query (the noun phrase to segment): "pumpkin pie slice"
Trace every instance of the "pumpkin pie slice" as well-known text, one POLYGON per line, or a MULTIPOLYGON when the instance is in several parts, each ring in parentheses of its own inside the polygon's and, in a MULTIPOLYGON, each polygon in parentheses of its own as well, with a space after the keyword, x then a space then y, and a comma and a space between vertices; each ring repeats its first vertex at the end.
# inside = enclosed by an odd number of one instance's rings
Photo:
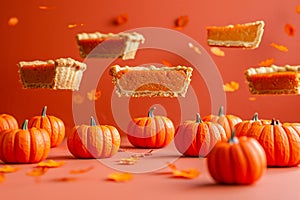
POLYGON ((29 89, 38 88, 55 89, 53 90, 59 89, 78 90, 82 77, 83 73, 86 69, 86 64, 82 63, 71 58, 58 58, 60 59, 41 61, 42 60, 28 61, 22 61, 18 63, 19 69, 19 74, 21 82, 24 88, 29 89))
POLYGON ((158 67, 153 65, 147 66, 137 66, 133 67, 127 66, 122 67, 118 65, 115 65, 110 68, 110 74, 112 77, 112 81, 115 86, 117 94, 120 96, 135 97, 146 97, 144 96, 153 97, 155 96, 160 97, 176 97, 180 96, 184 97, 186 93, 191 80, 191 77, 193 69, 191 67, 181 66, 170 67, 164 66, 158 67))
POLYGON ((98 32, 93 33, 81 33, 76 35, 77 42, 79 49, 80 56, 83 58, 89 57, 98 58, 116 58, 120 57, 124 60, 130 59, 134 59, 137 51, 140 44, 144 42, 144 37, 140 34, 135 32, 129 33, 122 32, 117 34, 111 33, 106 34, 98 32))
POLYGON ((255 21, 257 22, 252 22, 241 24, 230 25, 224 26, 210 26, 206 27, 207 33, 207 39, 208 45, 213 46, 234 47, 249 48, 253 49, 258 47, 260 43, 264 30, 264 21, 255 21))
POLYGON ((300 94, 300 84, 299 80, 300 76, 300 66, 292 66, 288 65, 282 66, 271 65, 270 67, 266 67, 250 68, 244 72, 248 83, 249 89, 252 94, 300 94))

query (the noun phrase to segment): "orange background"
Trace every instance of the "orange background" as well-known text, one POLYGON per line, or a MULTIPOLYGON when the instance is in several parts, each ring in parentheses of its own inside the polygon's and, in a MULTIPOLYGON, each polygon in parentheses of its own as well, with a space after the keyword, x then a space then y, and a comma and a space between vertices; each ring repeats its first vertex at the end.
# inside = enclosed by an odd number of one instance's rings
MULTIPOLYGON (((216 64, 222 76, 224 83, 235 81, 239 83, 240 87, 236 92, 226 93, 226 113, 235 114, 244 119, 250 118, 254 112, 259 112, 260 118, 270 118, 274 117, 285 122, 299 122, 298 96, 252 96, 249 92, 245 81, 244 72, 247 68, 258 65, 258 63, 269 58, 274 58, 277 65, 287 64, 294 65, 299 65, 300 33, 300 16, 296 11, 296 7, 300 2, 295 0, 282 1, 278 0, 254 0, 250 1, 232 0, 210 0, 206 1, 192 0, 153 0, 149 1, 137 0, 112 0, 108 1, 96 0, 77 1, 65 0, 32 0, 22 1, 12 0, 1 2, 0 13, 1 70, 0 75, 0 88, 1 96, 0 113, 8 113, 14 115, 20 124, 24 119, 39 115, 44 105, 48 105, 48 114, 54 115, 64 120, 68 131, 74 124, 72 109, 74 99, 72 91, 65 91, 35 90, 23 89, 19 79, 17 63, 22 61, 54 59, 61 57, 70 57, 82 61, 79 54, 75 38, 77 33, 98 31, 106 33, 111 32, 115 33, 141 27, 160 27, 174 29, 174 20, 180 16, 187 15, 190 20, 187 26, 180 31, 195 40, 207 50, 216 64), (226 55, 221 58, 210 53, 210 48, 206 43, 206 34, 205 27, 209 25, 223 25, 248 22, 258 20, 264 20, 266 24, 264 34, 259 48, 254 50, 232 49, 222 48, 226 55), (129 19, 126 24, 119 26, 114 25, 113 21, 118 15, 124 13, 128 14, 129 19), (287 23, 292 24, 295 28, 296 32, 294 36, 288 36, 283 29, 287 23), (288 46, 289 52, 281 52, 270 46, 272 42, 288 46), (12 17, 17 17, 19 21, 15 26, 8 26, 8 20, 12 17), (71 28, 67 27, 74 24, 78 26, 71 28)), ((98 161, 70 159, 65 167, 58 170, 58 175, 52 170, 41 182, 48 184, 36 184, 34 180, 24 175, 26 171, 31 170, 32 165, 25 165, 20 172, 9 175, 1 190, 0 186, 1 196, 13 199, 22 197, 26 194, 33 194, 29 199, 84 198, 100 198, 104 196, 112 199, 125 197, 131 198, 136 197, 146 199, 173 197, 177 199, 205 198, 216 199, 227 197, 231 199, 251 198, 272 199, 299 199, 298 188, 299 172, 294 168, 285 169, 285 177, 280 169, 269 169, 267 173, 259 183, 252 187, 227 187, 214 185, 207 172, 204 160, 183 158, 177 162, 179 168, 197 167, 203 174, 201 178, 189 182, 185 180, 174 180, 165 176, 165 171, 136 176, 134 180, 127 184, 101 183, 108 173, 113 172, 110 168, 101 167, 89 174, 80 182, 75 182, 68 185, 54 181, 70 170, 76 168, 84 168, 94 164, 98 161)), ((131 99, 129 108, 132 116, 145 115, 150 106, 154 104, 161 104, 165 106, 166 114, 173 119, 176 125, 182 120, 177 116, 179 111, 177 99, 149 98, 131 99)), ((98 118, 101 123, 115 124, 111 110, 110 99, 114 94, 111 78, 108 74, 100 81, 97 89, 101 92, 100 98, 95 101, 98 118)), ((198 74, 194 74, 191 86, 201 92, 197 93, 201 115, 207 115, 212 112, 210 98, 206 87, 198 74)), ((138 52, 137 60, 125 61, 117 60, 116 63, 133 65, 145 62, 162 62, 162 58, 146 52, 138 52)), ((59 160, 71 157, 64 145, 59 148, 52 150, 49 158, 59 160)), ((175 65, 189 63, 166 53, 164 59, 175 65)), ((83 101, 90 101, 87 96, 83 96, 83 101)))
MULTIPOLYGON (((9 113, 15 116, 20 123, 26 118, 40 114, 43 105, 48 105, 48 113, 55 115, 63 119, 68 127, 73 127, 72 104, 72 91, 24 90, 19 80, 17 62, 22 61, 54 59, 61 57, 70 57, 82 61, 79 54, 75 38, 77 33, 98 31, 106 33, 111 32, 115 33, 141 27, 161 27, 174 29, 174 19, 186 14, 190 20, 188 24, 181 32, 194 39, 207 50, 216 64, 222 76, 224 83, 235 81, 240 84, 240 88, 236 92, 226 93, 226 112, 237 115, 244 119, 250 118, 254 112, 259 112, 261 118, 270 118, 274 117, 282 121, 299 121, 298 96, 254 96, 256 100, 249 100, 251 95, 245 82, 244 71, 251 66, 257 66, 259 62, 271 58, 275 58, 275 64, 280 65, 288 64, 293 65, 299 64, 299 35, 298 31, 300 16, 296 11, 296 7, 299 2, 295 0, 284 1, 262 1, 254 0, 241 3, 237 0, 222 1, 213 0, 204 2, 195 0, 149 1, 97 1, 89 0, 84 3, 77 1, 60 1, 56 0, 46 1, 3 1, 1 8, 0 26, 1 30, 1 61, 0 86, 1 96, 0 113, 9 113), (225 57, 218 57, 210 53, 210 48, 206 43, 206 34, 205 27, 209 25, 223 25, 248 22, 257 20, 264 20, 266 24, 264 34, 259 48, 254 50, 230 49, 221 48, 225 53, 225 57), (123 13, 128 14, 129 19, 126 24, 119 26, 114 25, 113 21, 118 15, 123 13), (288 23, 295 27, 296 31, 295 36, 288 36, 284 30, 284 26, 288 23), (289 52, 282 52, 270 46, 272 42, 289 47, 289 52), (14 26, 8 26, 9 17, 18 17, 19 23, 14 26), (72 28, 67 27, 73 24, 78 25, 72 28), (40 6, 44 6, 48 9, 41 9, 40 6)), ((111 78, 108 74, 101 82, 101 97, 95 102, 96 106, 104 106, 98 114, 99 121, 103 123, 114 123, 113 117, 110 113, 110 100, 113 89, 111 78)), ((165 105, 178 100, 145 98, 132 100, 131 104, 132 108, 131 114, 135 116, 144 115, 152 104, 160 103, 165 105), (146 102, 141 106, 140 101, 146 102)), ((211 110, 210 98, 205 85, 199 84, 197 79, 202 78, 194 74, 191 86, 203 88, 203 92, 197 94, 201 99, 199 104, 202 116, 215 112, 211 110)), ((144 62, 162 62, 161 58, 157 59, 146 54, 137 53, 137 61, 123 62, 117 59, 117 63, 134 65, 144 62)), ((167 106, 165 112, 179 124, 180 119, 176 118, 177 113, 167 106)), ((175 65, 185 63, 175 58, 166 56, 165 60, 175 65)), ((86 95, 83 100, 89 101, 86 95)))

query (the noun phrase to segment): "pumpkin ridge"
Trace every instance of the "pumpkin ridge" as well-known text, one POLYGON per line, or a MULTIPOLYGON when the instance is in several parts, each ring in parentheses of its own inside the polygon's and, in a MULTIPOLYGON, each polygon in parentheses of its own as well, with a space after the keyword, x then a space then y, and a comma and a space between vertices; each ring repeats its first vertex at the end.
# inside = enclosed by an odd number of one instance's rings
POLYGON ((5 153, 3 153, 3 159, 4 157, 3 161, 8 162, 13 162, 13 160, 15 156, 13 152, 14 152, 15 146, 15 135, 17 131, 18 130, 14 130, 12 133, 12 137, 8 137, 9 131, 9 129, 6 134, 2 137, 4 138, 3 141, 3 150, 6 149, 5 153))
MULTIPOLYGON (((294 146, 292 142, 294 139, 294 137, 297 137, 299 142, 300 140, 300 138, 298 133, 294 127, 289 125, 283 125, 282 128, 283 128, 285 132, 287 137, 287 141, 289 145, 289 155, 288 166, 294 166, 298 164, 300 160, 298 157, 298 162, 296 163, 293 162, 295 159, 293 155, 297 153, 298 152, 294 151, 293 145, 294 146)), ((300 155, 299 152, 298 155, 300 155)))
POLYGON ((254 174, 250 172, 254 169, 252 168, 256 168, 258 162, 257 160, 257 156, 250 156, 249 155, 252 155, 252 153, 253 147, 247 143, 241 142, 240 145, 239 145, 242 151, 242 155, 245 160, 246 164, 242 165, 245 166, 247 166, 246 173, 246 178, 245 182, 252 182, 256 179, 257 175, 256 175, 250 179, 249 180, 249 176, 247 176, 247 174, 254 174), (251 147, 250 148, 249 150, 244 149, 247 147, 247 148, 251 147), (251 160, 250 161, 250 157, 253 159, 251 160), (246 155, 248 155, 249 156, 245 156, 246 155))
POLYGON ((162 138, 162 135, 165 135, 160 133, 163 132, 161 131, 166 132, 166 130, 164 126, 163 127, 163 128, 162 127, 161 125, 160 127, 160 122, 159 118, 155 117, 154 120, 154 127, 155 125, 154 129, 151 130, 154 132, 154 135, 151 134, 151 136, 155 142, 152 142, 156 145, 154 146, 160 146, 165 143, 165 138, 162 138), (158 126, 160 129, 157 133, 155 130, 157 129, 158 126), (163 130, 161 129, 164 129, 165 130, 163 130))
MULTIPOLYGON (((281 150, 282 150, 278 144, 285 143, 286 141, 287 136, 285 132, 283 131, 284 129, 276 124, 277 125, 273 125, 274 144, 274 148, 275 156, 274 154, 275 160, 276 167, 277 166, 282 166, 286 165, 283 163, 289 162, 290 149, 289 148, 287 149, 284 147, 283 149, 286 153, 288 150, 288 154, 284 153, 285 157, 284 157, 280 154, 282 153, 281 150)), ((285 146, 287 145, 283 145, 285 146)), ((289 142, 288 143, 289 145, 289 142)))

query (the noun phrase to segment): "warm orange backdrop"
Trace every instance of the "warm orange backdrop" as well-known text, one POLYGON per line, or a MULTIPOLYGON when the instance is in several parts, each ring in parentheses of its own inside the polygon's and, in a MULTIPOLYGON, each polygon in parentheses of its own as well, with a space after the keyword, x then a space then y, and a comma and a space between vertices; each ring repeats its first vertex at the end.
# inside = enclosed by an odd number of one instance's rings
MULTIPOLYGON (((69 56, 81 61, 75 39, 76 34, 82 32, 118 32, 141 27, 161 27, 174 29, 174 22, 177 17, 187 15, 190 20, 187 26, 181 32, 194 39, 208 51, 211 49, 207 46, 205 27, 209 25, 221 25, 241 23, 257 20, 264 20, 266 24, 265 31, 260 47, 255 50, 229 49, 222 48, 225 52, 225 57, 220 57, 210 54, 221 74, 224 82, 235 81, 240 84, 240 88, 235 92, 226 94, 226 113, 236 114, 243 118, 248 118, 255 112, 259 112, 261 118, 270 118, 275 117, 283 121, 300 121, 298 104, 299 96, 255 96, 255 100, 249 100, 252 95, 248 92, 248 88, 245 82, 244 71, 251 66, 257 66, 260 61, 270 58, 274 58, 277 65, 289 64, 294 65, 299 64, 300 35, 298 31, 300 27, 300 16, 296 11, 296 7, 300 2, 295 0, 282 1, 278 0, 269 0, 265 1, 257 0, 248 1, 232 0, 211 0, 207 1, 191 0, 155 0, 151 1, 131 0, 116 0, 106 1, 98 0, 76 1, 66 0, 62 1, 58 0, 38 0, 22 1, 12 0, 2 2, 0 9, 0 22, 1 62, 0 85, 1 98, 0 113, 9 113, 14 115, 20 123, 26 118, 39 114, 44 105, 48 105, 48 113, 55 115, 63 119, 69 128, 73 126, 72 103, 72 91, 27 90, 23 89, 19 81, 17 63, 22 60, 49 59, 69 56), (128 14, 129 22, 121 26, 116 26, 112 22, 115 17, 123 13, 128 14), (288 22, 296 28, 295 36, 289 36, 284 32, 284 27, 288 22), (275 49, 270 46, 271 41, 289 47, 289 52, 282 52, 275 49), (19 23, 14 26, 8 26, 9 17, 18 17, 19 23), (79 25, 72 28, 67 27, 71 24, 79 25)), ((130 102, 130 113, 135 116, 144 114, 152 104, 163 104, 168 115, 178 124, 183 119, 175 118, 178 113, 177 99, 146 98, 142 100, 133 98, 130 102)), ((113 88, 111 83, 111 79, 108 75, 99 82, 100 97, 95 104, 98 110, 98 119, 104 123, 115 123, 111 113, 110 102, 113 88)), ((196 96, 201 99, 199 105, 202 116, 212 113, 209 95, 200 75, 194 74, 191 86, 203 91, 196 96)), ((154 56, 142 58, 144 54, 139 54, 138 63, 145 62, 162 62, 154 56)), ((187 63, 183 60, 174 58, 166 53, 166 60, 175 65, 187 63)), ((119 60, 115 63, 128 64, 138 64, 134 61, 123 62, 119 60)), ((83 101, 89 101, 86 95, 83 101)))

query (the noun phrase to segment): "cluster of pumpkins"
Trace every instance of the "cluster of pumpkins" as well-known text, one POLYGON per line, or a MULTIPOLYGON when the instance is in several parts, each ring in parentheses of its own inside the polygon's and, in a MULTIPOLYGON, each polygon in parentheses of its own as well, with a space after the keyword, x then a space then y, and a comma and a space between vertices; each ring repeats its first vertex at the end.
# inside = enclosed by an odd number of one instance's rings
MULTIPOLYGON (((133 146, 141 148, 163 148, 173 140, 177 150, 185 156, 194 157, 207 157, 207 164, 209 172, 216 182, 231 184, 252 184, 262 176, 267 167, 286 167, 297 166, 300 162, 300 123, 281 123, 277 120, 259 120, 256 112, 251 120, 243 120, 239 117, 234 115, 225 115, 221 107, 218 115, 209 115, 202 118, 196 113, 196 120, 186 121, 175 128, 171 120, 167 117, 154 115, 155 108, 151 107, 146 117, 134 118, 128 125, 127 134, 128 140, 133 146)), ((42 116, 37 116, 25 121, 19 130, 17 122, 13 116, 5 114, 0 115, 0 160, 6 163, 32 163, 41 161, 47 157, 50 149, 60 144, 65 136, 65 129, 63 121, 54 116, 45 115, 47 107, 43 107, 42 116)), ((113 156, 118 150, 120 146, 120 134, 115 126, 105 125, 97 125, 92 117, 89 125, 75 126, 67 138, 67 146, 72 155, 78 158, 105 158, 113 156)))

